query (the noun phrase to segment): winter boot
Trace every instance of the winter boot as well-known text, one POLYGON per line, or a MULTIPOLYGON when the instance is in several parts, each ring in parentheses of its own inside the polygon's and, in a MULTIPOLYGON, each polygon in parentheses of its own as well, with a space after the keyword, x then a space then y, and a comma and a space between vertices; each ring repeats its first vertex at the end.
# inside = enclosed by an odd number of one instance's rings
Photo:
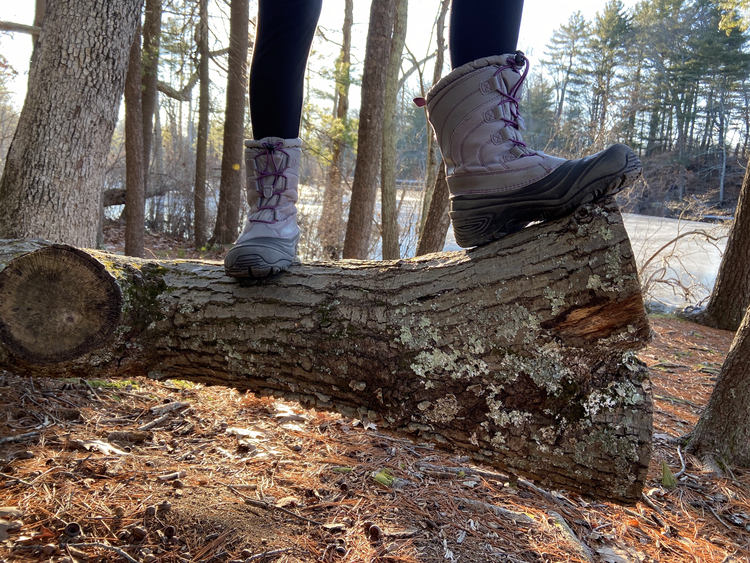
POLYGON ((641 167, 639 159, 627 146, 617 144, 600 153, 577 160, 567 160, 550 156, 527 147, 520 133, 526 129, 518 110, 522 85, 528 72, 528 60, 520 52, 477 60, 457 68, 435 85, 424 100, 416 100, 418 105, 427 105, 429 120, 435 131, 445 164, 451 202, 451 217, 457 243, 463 247, 477 246, 496 240, 535 221, 546 221, 570 214, 579 206, 606 195, 614 194, 635 181, 640 175, 641 167))
POLYGON ((294 259, 300 234, 296 220, 297 210, 295 204, 298 199, 297 187, 301 152, 301 139, 268 138, 245 141, 245 157, 247 173, 247 197, 250 208, 249 215, 245 228, 225 258, 225 271, 228 276, 261 278, 287 270, 294 259))

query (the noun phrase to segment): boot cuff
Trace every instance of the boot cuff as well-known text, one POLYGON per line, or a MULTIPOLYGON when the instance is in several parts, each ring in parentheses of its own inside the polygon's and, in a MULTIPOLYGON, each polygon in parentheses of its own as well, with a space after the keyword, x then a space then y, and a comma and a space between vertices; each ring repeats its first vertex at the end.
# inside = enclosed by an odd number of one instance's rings
POLYGON ((472 61, 453 70, 434 85, 427 94, 425 100, 427 103, 442 90, 449 85, 464 76, 484 67, 495 65, 505 65, 508 57, 515 57, 515 53, 500 55, 479 59, 472 61))
POLYGON ((301 138, 285 139, 278 137, 266 137, 258 140, 245 140, 244 143, 245 147, 250 148, 262 148, 265 143, 275 144, 282 141, 284 148, 300 148, 302 144, 301 138))

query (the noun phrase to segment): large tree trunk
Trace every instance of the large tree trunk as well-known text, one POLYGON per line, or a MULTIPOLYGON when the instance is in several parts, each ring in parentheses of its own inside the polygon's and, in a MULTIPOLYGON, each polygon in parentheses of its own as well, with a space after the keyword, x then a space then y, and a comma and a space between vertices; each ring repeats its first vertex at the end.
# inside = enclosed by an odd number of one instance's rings
POLYGON ((249 0, 232 0, 230 8, 230 40, 222 159, 218 206, 215 227, 210 244, 233 244, 239 233, 239 221, 241 198, 243 190, 243 172, 242 168, 245 113, 245 100, 247 92, 247 69, 249 14, 249 0))
POLYGON ((199 84, 200 94, 198 116, 198 128, 196 144, 196 159, 194 197, 194 239, 196 248, 200 249, 206 245, 207 240, 206 197, 208 132, 209 110, 209 53, 208 40, 209 36, 208 21, 208 0, 198 0, 199 6, 199 19, 198 28, 196 33, 199 58, 199 84))
POLYGON ((397 132, 396 121, 399 77, 407 30, 408 0, 397 0, 397 7, 394 23, 390 55, 388 62, 387 80, 384 95, 384 111, 381 165, 381 221, 382 243, 382 258, 387 260, 400 259, 399 231, 397 200, 397 132))
POLYGON ((144 257, 145 201, 145 180, 143 124, 141 81, 141 49, 140 24, 138 28, 131 50, 125 88, 126 170, 125 215, 126 219, 125 242, 125 254, 129 256, 144 257))
POLYGON ((646 475, 651 448, 652 403, 647 372, 632 354, 649 336, 633 255, 617 206, 611 201, 581 208, 575 216, 521 231, 489 245, 473 250, 391 262, 347 261, 303 264, 274 279, 243 287, 225 276, 219 264, 191 261, 146 261, 55 246, 17 257, 39 243, 10 243, 0 247, 0 298, 0 368, 33 376, 180 378, 286 397, 358 418, 366 417, 391 431, 417 435, 470 453, 475 459, 561 487, 627 503, 637 502, 646 475))
POLYGON ((688 451, 715 461, 750 468, 750 361, 750 309, 747 309, 742 323, 736 335, 721 371, 707 406, 689 437, 688 451))
POLYGON ((343 201, 344 197, 343 182, 345 178, 344 165, 344 154, 345 140, 348 136, 348 122, 349 92, 351 81, 351 41, 353 22, 353 0, 345 0, 344 24, 342 30, 343 37, 340 55, 336 62, 336 91, 334 97, 337 121, 340 126, 340 131, 333 140, 331 163, 328 182, 324 194, 323 209, 320 221, 319 236, 322 249, 323 257, 331 259, 341 258, 344 232, 343 212, 344 208, 343 201))
POLYGON ((387 77, 388 65, 382 63, 390 58, 391 40, 397 0, 372 0, 362 82, 362 95, 358 136, 357 160, 352 188, 352 194, 343 252, 344 258, 352 258, 365 259, 368 255, 378 180, 381 164, 383 120, 384 114, 384 93, 387 77))
POLYGON ((750 162, 749 160, 737 207, 734 224, 730 233, 715 284, 706 309, 696 316, 697 322, 717 328, 735 331, 739 328, 743 314, 750 305, 750 225, 750 162))
POLYGON ((154 115, 158 106, 158 71, 162 10, 162 0, 146 0, 144 13, 142 65, 143 70, 142 81, 142 114, 143 130, 144 182, 145 190, 148 191, 154 124, 154 115))
POLYGON ((450 205, 450 195, 447 183, 445 167, 441 164, 438 174, 435 180, 429 207, 419 239, 416 254, 418 256, 441 251, 445 245, 446 234, 450 225, 449 209, 450 205))
MULTIPOLYGON (((47 0, 35 0, 35 11, 33 27, 41 29, 42 27, 46 11, 47 5, 47 0)), ((32 35, 32 41, 34 52, 35 52, 37 43, 39 36, 39 32, 34 31, 31 35, 32 35)))
MULTIPOLYGON (((443 232, 443 240, 438 244, 429 245, 421 240, 426 237, 432 241, 440 237, 438 233, 425 234, 425 224, 430 211, 435 190, 440 188, 438 177, 438 169, 441 164, 437 142, 431 126, 427 120, 428 143, 425 186, 419 225, 419 237, 417 255, 440 251, 443 247, 447 228, 443 232)), ((436 42, 437 46, 432 85, 436 84, 441 78, 444 63, 445 41, 445 21, 451 0, 443 0, 440 9, 436 22, 436 42)), ((437 207, 432 211, 433 215, 448 214, 448 203, 440 202, 441 207, 437 207)), ((427 118, 427 113, 425 108, 425 118, 427 118)), ((423 90, 422 96, 426 95, 423 90)))
POLYGON ((104 183, 105 165, 123 91, 129 56, 140 12, 141 0, 62 0, 49 3, 29 75, 27 95, 0 184, 0 238, 38 238, 84 246, 95 246, 99 222, 101 189, 104 183))

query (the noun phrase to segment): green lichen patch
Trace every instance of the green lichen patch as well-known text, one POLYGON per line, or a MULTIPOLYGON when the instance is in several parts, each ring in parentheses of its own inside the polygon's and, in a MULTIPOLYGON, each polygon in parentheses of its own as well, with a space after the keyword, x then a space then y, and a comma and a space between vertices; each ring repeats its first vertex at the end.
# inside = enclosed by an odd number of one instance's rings
POLYGON ((428 405, 424 408, 427 409, 432 408, 426 412, 425 417, 429 420, 435 423, 442 424, 448 423, 454 420, 461 408, 455 395, 449 394, 444 397, 439 399, 432 405, 428 405))

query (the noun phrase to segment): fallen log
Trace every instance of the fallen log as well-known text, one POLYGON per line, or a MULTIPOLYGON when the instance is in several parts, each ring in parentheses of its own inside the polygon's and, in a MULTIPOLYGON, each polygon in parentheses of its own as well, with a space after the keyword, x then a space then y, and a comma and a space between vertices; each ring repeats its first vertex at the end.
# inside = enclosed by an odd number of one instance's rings
POLYGON ((316 408, 335 409, 350 417, 366 418, 391 431, 415 435, 470 453, 475 459, 546 484, 625 503, 638 501, 651 453, 652 405, 648 373, 633 354, 650 336, 630 244, 617 206, 609 200, 580 208, 572 217, 528 228, 489 245, 469 251, 437 254, 390 262, 350 261, 304 263, 271 280, 243 285, 225 276, 219 263, 183 260, 152 261, 29 241, 0 241, 0 368, 20 374, 53 377, 132 377, 171 378, 228 386, 296 400, 316 408))

